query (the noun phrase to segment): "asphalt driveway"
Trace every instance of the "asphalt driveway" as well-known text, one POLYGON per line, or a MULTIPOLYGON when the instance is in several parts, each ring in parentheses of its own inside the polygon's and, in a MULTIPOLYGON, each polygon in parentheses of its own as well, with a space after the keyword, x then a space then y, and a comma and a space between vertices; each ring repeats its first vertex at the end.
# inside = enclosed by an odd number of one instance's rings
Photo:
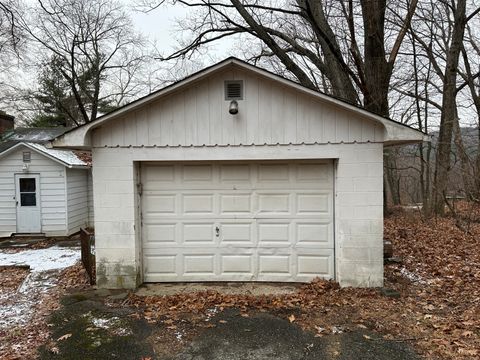
POLYGON ((342 332, 332 335, 317 337, 277 314, 253 311, 247 317, 235 308, 212 313, 208 319, 208 323, 194 326, 187 321, 181 321, 176 325, 166 322, 149 323, 136 315, 135 310, 124 306, 113 307, 105 306, 103 297, 90 292, 83 294, 76 294, 63 299, 63 307, 54 313, 51 319, 52 341, 40 349, 40 359, 97 359, 133 359, 137 360, 158 359, 181 360, 237 360, 274 359, 279 360, 306 359, 418 359, 415 353, 408 343, 383 340, 381 336, 361 330, 342 332))

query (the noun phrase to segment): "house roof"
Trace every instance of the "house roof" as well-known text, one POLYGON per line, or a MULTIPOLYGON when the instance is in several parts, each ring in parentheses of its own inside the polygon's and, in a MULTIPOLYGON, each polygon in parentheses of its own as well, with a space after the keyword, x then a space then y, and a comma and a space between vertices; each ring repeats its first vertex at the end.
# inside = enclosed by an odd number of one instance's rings
POLYGON ((35 143, 39 143, 51 141, 57 137, 61 135, 70 129, 65 127, 45 128, 26 128, 21 127, 8 131, 2 135, 2 139, 8 141, 15 141, 19 142, 23 141, 35 143))
POLYGON ((59 135, 53 142, 53 147, 66 148, 90 148, 91 144, 88 135, 91 130, 109 121, 148 104, 205 78, 230 66, 253 72, 260 76, 270 79, 297 90, 315 97, 327 103, 335 105, 346 110, 352 111, 362 116, 382 124, 386 130, 386 138, 384 142, 387 145, 392 145, 412 143, 416 143, 424 141, 430 141, 430 137, 426 134, 403 124, 368 111, 362 108, 326 94, 308 88, 293 81, 280 76, 261 68, 255 66, 234 57, 231 57, 191 75, 181 80, 134 101, 109 113, 103 115, 91 122, 67 131, 63 134, 59 135))
POLYGON ((22 146, 24 146, 53 160, 69 168, 89 168, 91 165, 91 156, 86 152, 81 152, 81 154, 73 150, 56 149, 48 148, 42 144, 30 142, 12 142, 2 143, 0 149, 0 162, 2 157, 22 146), (8 148, 5 144, 9 144, 8 148))

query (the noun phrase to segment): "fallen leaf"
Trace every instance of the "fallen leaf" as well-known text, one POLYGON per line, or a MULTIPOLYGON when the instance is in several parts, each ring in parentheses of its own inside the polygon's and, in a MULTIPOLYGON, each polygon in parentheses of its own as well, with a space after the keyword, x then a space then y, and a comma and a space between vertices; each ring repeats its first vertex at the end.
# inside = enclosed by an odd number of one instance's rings
POLYGON ((71 337, 73 335, 70 333, 63 335, 56 340, 58 341, 62 341, 67 339, 71 337))
POLYGON ((294 315, 292 313, 289 317, 288 315, 288 319, 290 323, 293 323, 296 319, 294 315))

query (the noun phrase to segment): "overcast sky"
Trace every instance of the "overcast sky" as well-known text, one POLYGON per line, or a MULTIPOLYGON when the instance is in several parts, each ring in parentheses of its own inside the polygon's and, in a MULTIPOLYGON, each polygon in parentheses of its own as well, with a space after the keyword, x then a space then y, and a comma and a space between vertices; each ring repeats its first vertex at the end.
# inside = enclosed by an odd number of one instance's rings
MULTIPOLYGON (((130 12, 136 29, 156 42, 156 47, 166 55, 174 50, 177 44, 176 39, 179 35, 177 20, 187 18, 189 9, 180 5, 174 6, 170 5, 166 6, 165 5, 148 13, 144 13, 137 11, 130 12)), ((212 51, 211 55, 216 58, 217 61, 228 56, 232 46, 232 41, 228 39, 212 45, 212 51)))

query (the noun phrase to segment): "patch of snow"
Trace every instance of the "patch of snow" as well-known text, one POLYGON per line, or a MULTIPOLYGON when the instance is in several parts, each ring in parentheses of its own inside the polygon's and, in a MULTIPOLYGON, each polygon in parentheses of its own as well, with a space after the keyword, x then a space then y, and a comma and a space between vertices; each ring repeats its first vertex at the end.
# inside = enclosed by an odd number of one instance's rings
POLYGON ((133 335, 133 333, 131 329, 123 328, 119 327, 121 328, 116 328, 113 332, 114 335, 119 336, 128 336, 133 335))
POLYGON ((95 327, 111 331, 114 335, 121 336, 128 336, 133 334, 132 330, 127 328, 121 327, 121 323, 119 318, 117 317, 113 317, 111 318, 92 318, 92 323, 95 327))
POLYGON ((9 253, 5 251, 0 251, 0 266, 10 266, 29 265, 31 271, 17 291, 12 291, 5 294, 0 293, 0 329, 3 328, 22 325, 28 322, 35 311, 35 307, 41 299, 41 295, 57 284, 58 280, 58 274, 63 269, 74 265, 81 259, 80 249, 70 248, 51 247, 46 249, 29 250, 13 253, 9 253))
POLYGON ((175 334, 177 340, 180 341, 181 341, 184 335, 181 331, 176 331, 175 334))
POLYGON ((52 270, 54 271, 37 272, 33 272, 28 275, 20 286, 18 290, 19 294, 27 294, 32 291, 37 292, 44 292, 53 287, 57 284, 58 280, 58 271, 52 270))
POLYGON ((343 327, 339 326, 332 326, 331 330, 332 332, 332 334, 342 334, 344 331, 343 327))
POLYGON ((32 147, 45 154, 55 158, 69 165, 76 166, 87 166, 88 164, 83 161, 76 155, 74 151, 68 150, 51 149, 37 143, 25 143, 29 145, 28 146, 32 147))
POLYGON ((421 276, 412 272, 411 272, 404 267, 403 266, 400 270, 400 273, 405 277, 408 279, 413 282, 416 282, 421 284, 425 284, 426 282, 421 276))
POLYGON ((0 266, 10 266, 29 265, 32 272, 37 272, 63 269, 74 265, 81 259, 80 248, 62 248, 55 246, 46 249, 28 250, 15 253, 8 253, 0 251, 0 266))
POLYGON ((215 306, 214 308, 208 309, 206 311, 206 317, 205 321, 207 322, 211 320, 211 318, 215 316, 218 312, 218 308, 215 306))
POLYGON ((93 325, 94 325, 99 328, 105 329, 109 329, 109 328, 117 323, 119 319, 118 317, 113 317, 108 319, 98 318, 93 318, 92 321, 93 325))

